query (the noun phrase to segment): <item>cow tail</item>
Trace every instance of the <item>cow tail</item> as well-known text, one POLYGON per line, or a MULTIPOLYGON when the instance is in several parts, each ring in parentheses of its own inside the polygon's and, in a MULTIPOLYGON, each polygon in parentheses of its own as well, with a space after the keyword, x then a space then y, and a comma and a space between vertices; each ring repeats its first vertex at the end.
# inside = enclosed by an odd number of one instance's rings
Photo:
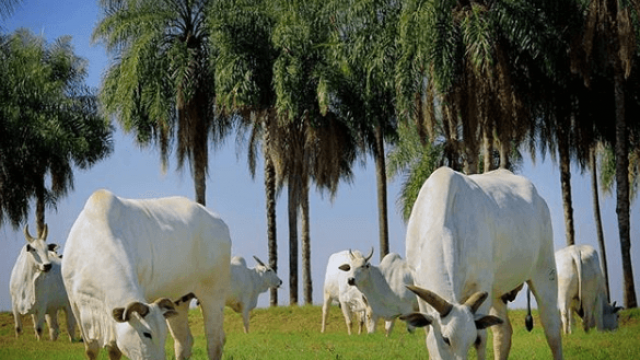
POLYGON ((527 331, 531 332, 533 328, 533 319, 531 314, 530 295, 531 292, 529 286, 527 286, 527 314, 525 318, 525 326, 527 330, 527 331))
POLYGON ((575 252, 572 252, 572 253, 574 257, 574 261, 576 264, 576 268, 578 276, 578 288, 579 304, 578 315, 582 318, 584 318, 583 300, 582 287, 582 258, 581 253, 579 250, 576 258, 575 252))

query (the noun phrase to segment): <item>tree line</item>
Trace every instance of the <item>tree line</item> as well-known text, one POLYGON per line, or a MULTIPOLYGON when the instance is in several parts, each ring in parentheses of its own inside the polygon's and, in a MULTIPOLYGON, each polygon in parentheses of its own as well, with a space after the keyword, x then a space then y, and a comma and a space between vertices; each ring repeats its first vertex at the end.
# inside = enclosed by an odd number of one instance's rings
MULTIPOLYGON (((44 77, 22 92, 42 95, 37 86, 61 83, 57 95, 24 103, 13 94, 24 82, 3 81, 1 117, 3 138, 0 148, 0 219, 8 218, 15 227, 26 218, 30 198, 44 198, 50 205, 72 187, 72 166, 87 167, 110 154, 111 118, 115 118, 125 131, 134 133, 139 144, 158 147, 165 167, 174 148, 179 169, 187 164, 194 180, 196 200, 205 206, 209 143, 218 143, 236 129, 248 135, 248 160, 254 175, 261 156, 265 182, 269 266, 277 271, 276 198, 286 187, 288 200, 290 303, 298 303, 298 252, 302 253, 302 278, 304 302, 312 302, 309 192, 311 185, 335 197, 340 183, 352 181, 354 163, 371 157, 375 162, 380 228, 380 257, 388 253, 386 176, 407 174, 401 197, 407 218, 419 187, 436 167, 446 165, 469 174, 517 166, 524 150, 533 157, 549 155, 557 161, 560 171, 568 246, 574 243, 570 180, 572 163, 593 172, 595 217, 599 216, 597 201, 597 150, 608 156, 601 163, 609 183, 615 184, 624 280, 624 306, 637 307, 630 253, 630 193, 637 188, 640 148, 639 26, 640 4, 636 1, 600 0, 467 1, 459 0, 216 0, 100 0, 102 13, 93 33, 93 40, 106 48, 112 60, 98 93, 82 87, 81 61, 62 40, 52 46, 24 31, 2 36, 2 75, 16 72, 11 61, 24 56, 16 47, 37 45, 46 54, 33 57, 44 75, 59 70, 51 55, 59 45, 67 50, 67 78, 44 77), (82 131, 66 137, 69 150, 36 146, 49 143, 33 136, 59 137, 60 123, 82 131), (50 189, 43 185, 45 174, 51 174, 50 189), (25 168, 35 173, 25 177, 25 168)), ((5 2, 0 14, 5 17, 14 2, 5 2)), ((277 292, 271 291, 271 305, 277 305, 277 292)), ((604 240, 599 236, 604 259, 604 240)))

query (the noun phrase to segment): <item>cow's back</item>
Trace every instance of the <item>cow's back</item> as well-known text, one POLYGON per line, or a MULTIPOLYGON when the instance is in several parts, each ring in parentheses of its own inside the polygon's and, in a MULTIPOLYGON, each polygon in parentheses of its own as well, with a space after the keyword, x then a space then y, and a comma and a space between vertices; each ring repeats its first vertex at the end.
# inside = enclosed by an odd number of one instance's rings
POLYGON ((110 309, 127 305, 132 299, 143 298, 150 302, 162 297, 178 299, 187 294, 203 289, 203 284, 215 276, 218 266, 227 266, 227 270, 220 273, 228 274, 229 256, 231 244, 228 228, 221 219, 203 207, 187 199, 179 197, 143 200, 120 199, 106 190, 97 190, 88 200, 72 227, 65 248, 62 273, 72 303, 82 304, 82 325, 92 327, 93 338, 114 336, 110 332, 110 309))
POLYGON ((457 302, 480 288, 490 286, 495 293, 510 291, 529 278, 541 258, 553 259, 552 234, 549 213, 546 204, 529 181, 506 170, 500 170, 480 175, 466 176, 447 168, 440 168, 433 173, 422 187, 408 223, 406 248, 408 264, 416 271, 416 283, 457 302))

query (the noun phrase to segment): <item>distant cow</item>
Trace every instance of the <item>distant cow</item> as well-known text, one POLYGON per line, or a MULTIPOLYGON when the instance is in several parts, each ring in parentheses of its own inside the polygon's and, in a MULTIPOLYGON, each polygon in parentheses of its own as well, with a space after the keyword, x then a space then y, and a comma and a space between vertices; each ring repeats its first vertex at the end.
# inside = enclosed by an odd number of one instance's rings
POLYGON ((23 230, 27 243, 22 249, 12 270, 10 282, 10 290, 12 301, 12 307, 15 323, 15 332, 18 337, 22 331, 22 315, 32 314, 37 340, 41 339, 45 317, 49 328, 49 335, 51 340, 56 340, 59 334, 58 311, 64 310, 66 315, 69 338, 73 341, 76 323, 71 310, 61 274, 61 261, 56 251, 58 247, 56 244, 47 244, 46 240, 49 228, 45 225, 41 235, 37 238, 33 238, 29 233, 27 225, 23 230))
POLYGON ((492 327, 495 359, 507 359, 511 348, 512 329, 503 297, 526 281, 536 297, 541 321, 554 359, 562 359, 560 322, 557 304, 558 285, 554 255, 552 226, 548 207, 531 182, 506 170, 499 170, 480 175, 467 176, 447 168, 439 168, 431 175, 421 189, 413 208, 407 228, 406 246, 407 262, 415 271, 415 286, 410 288, 420 296, 420 312, 402 317, 416 326, 430 326, 425 340, 431 359, 466 359, 469 349, 474 345, 479 360, 486 358, 486 327, 492 327))
MULTIPOLYGON (((370 321, 370 309, 364 298, 362 293, 355 287, 347 285, 347 274, 339 269, 340 266, 349 261, 349 251, 345 250, 337 253, 332 254, 329 258, 326 270, 323 290, 324 298, 322 312, 322 325, 321 332, 325 332, 327 318, 330 306, 332 302, 338 302, 344 316, 347 328, 348 334, 351 335, 352 321, 352 315, 357 314, 359 318, 359 334, 361 333, 365 320, 370 321)), ((355 254, 361 254, 357 251, 354 251, 355 254)))
MULTIPOLYGON (((349 252, 349 261, 343 264, 339 268, 347 273, 348 277, 347 281, 349 285, 357 287, 366 298, 371 308, 372 316, 370 332, 374 332, 378 318, 383 318, 385 322, 385 335, 389 336, 395 323, 396 317, 419 310, 416 295, 406 287, 414 284, 413 275, 406 262, 396 253, 387 254, 378 266, 371 265, 369 261, 373 254, 373 248, 369 255, 364 257, 358 252, 349 252)), ((409 326, 409 330, 413 331, 413 326, 409 326)))
POLYGON ((145 359, 165 359, 165 343, 168 327, 174 339, 175 358, 180 360, 190 357, 193 340, 188 324, 188 301, 176 306, 173 302, 188 294, 194 294, 200 303, 203 316, 209 359, 221 359, 224 341, 223 320, 224 304, 229 287, 231 242, 228 227, 218 216, 199 204, 181 197, 140 200, 119 198, 105 190, 98 190, 91 195, 72 227, 66 244, 62 266, 62 274, 69 296, 73 312, 79 322, 88 359, 96 359, 100 348, 107 347, 110 359, 119 359, 123 353, 132 360, 145 359))
POLYGON ((591 245, 572 245, 557 251, 555 257, 558 270, 558 300, 564 333, 567 334, 571 333, 571 316, 574 311, 582 318, 584 331, 587 331, 595 326, 599 330, 615 330, 618 326, 618 312, 621 308, 608 303, 607 299, 604 275, 601 269, 598 253, 591 245))
POLYGON ((257 265, 253 268, 248 268, 243 257, 236 256, 231 259, 230 279, 230 290, 226 299, 226 305, 230 307, 237 313, 242 313, 244 329, 245 334, 249 332, 249 314, 257 305, 257 299, 260 294, 265 292, 270 288, 277 288, 282 284, 282 280, 278 277, 275 271, 268 266, 264 264, 261 260, 254 256, 257 265))

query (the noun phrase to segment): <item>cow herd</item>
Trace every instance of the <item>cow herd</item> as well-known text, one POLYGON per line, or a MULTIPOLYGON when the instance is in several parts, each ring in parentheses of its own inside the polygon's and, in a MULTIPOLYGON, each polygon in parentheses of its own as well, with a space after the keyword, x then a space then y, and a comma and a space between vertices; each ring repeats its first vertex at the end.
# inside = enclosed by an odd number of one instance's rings
MULTIPOLYGON (((572 312, 582 317, 584 329, 612 330, 617 328, 618 306, 608 304, 597 252, 588 245, 574 246, 554 252, 549 209, 530 181, 504 170, 469 176, 441 167, 428 178, 420 191, 408 223, 406 239, 406 260, 394 253, 386 255, 378 266, 371 263, 373 249, 366 255, 354 249, 330 255, 325 276, 321 332, 325 331, 327 316, 331 303, 339 303, 350 335, 353 321, 357 316, 360 333, 365 325, 368 333, 375 332, 379 319, 385 319, 385 335, 389 336, 398 317, 406 322, 408 331, 424 326, 430 359, 466 359, 469 348, 475 347, 478 359, 486 359, 487 328, 492 328, 495 359, 508 359, 513 331, 507 312, 507 303, 526 282, 537 301, 541 323, 554 359, 562 359, 561 332, 570 333, 572 312)), ((21 315, 32 314, 38 340, 46 317, 52 341, 58 337, 57 311, 65 309, 71 341, 78 324, 88 359, 96 359, 101 348, 107 349, 109 359, 119 359, 123 354, 132 359, 165 359, 165 340, 169 332, 174 339, 175 359, 189 359, 194 341, 186 319, 191 301, 195 297, 203 315, 209 359, 221 359, 224 344, 223 309, 225 305, 242 314, 245 333, 249 331, 249 312, 256 307, 258 295, 283 283, 272 269, 255 256, 256 266, 249 269, 243 257, 232 257, 229 230, 219 216, 200 205, 181 197, 142 200, 121 198, 101 189, 91 195, 70 231, 63 255, 56 253, 56 245, 46 243, 47 228, 35 238, 24 228, 26 242, 12 271, 10 284, 16 336, 22 331, 21 315)))

